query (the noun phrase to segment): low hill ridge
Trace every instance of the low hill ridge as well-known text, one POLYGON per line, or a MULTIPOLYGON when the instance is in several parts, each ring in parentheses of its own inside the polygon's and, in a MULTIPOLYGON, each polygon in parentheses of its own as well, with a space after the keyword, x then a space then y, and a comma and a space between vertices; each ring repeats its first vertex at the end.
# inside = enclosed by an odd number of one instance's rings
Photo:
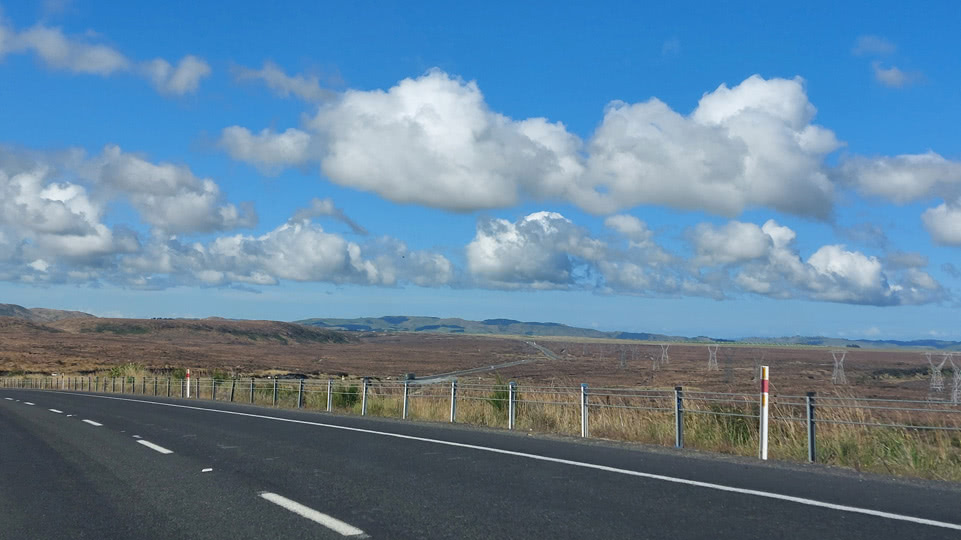
POLYGON ((95 318, 95 316, 85 312, 60 310, 43 308, 26 308, 22 306, 14 304, 0 304, 0 317, 13 317, 37 323, 43 323, 52 322, 69 319, 84 318, 95 318))
POLYGON ((508 335, 583 338, 616 339, 677 343, 723 343, 774 346, 808 346, 877 349, 932 349, 948 351, 961 351, 961 342, 929 339, 913 340, 856 340, 816 336, 766 337, 751 337, 732 340, 702 336, 690 337, 652 333, 615 331, 607 332, 594 329, 575 327, 553 322, 527 322, 503 318, 476 321, 457 318, 443 318, 424 316, 393 316, 345 319, 335 318, 314 318, 294 321, 299 324, 337 330, 368 332, 423 332, 486 335, 508 335))

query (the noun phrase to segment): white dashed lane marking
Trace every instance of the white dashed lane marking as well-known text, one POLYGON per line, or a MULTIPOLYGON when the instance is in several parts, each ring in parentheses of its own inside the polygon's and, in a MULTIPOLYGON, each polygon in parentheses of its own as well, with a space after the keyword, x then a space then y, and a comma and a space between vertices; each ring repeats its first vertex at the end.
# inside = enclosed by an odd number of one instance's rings
POLYGON ((172 454, 173 451, 163 447, 142 439, 136 441, 142 445, 152 449, 162 454, 172 454))
POLYGON ((103 425, 102 424, 92 420, 87 419, 83 419, 82 421, 93 426, 99 427, 103 425))
POLYGON ((363 538, 370 538, 364 531, 342 521, 303 505, 280 495, 269 492, 261 492, 260 496, 266 500, 278 505, 290 511, 315 522, 346 537, 363 538))

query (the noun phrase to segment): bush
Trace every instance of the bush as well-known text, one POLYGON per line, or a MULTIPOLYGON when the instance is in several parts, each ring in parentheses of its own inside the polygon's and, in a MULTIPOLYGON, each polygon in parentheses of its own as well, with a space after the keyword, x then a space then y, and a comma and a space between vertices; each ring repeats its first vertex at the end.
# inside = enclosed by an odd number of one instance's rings
POLYGON ((498 387, 494 390, 493 390, 488 398, 488 401, 495 410, 499 412, 505 411, 508 409, 509 393, 509 387, 507 383, 504 383, 502 379, 498 377, 495 383, 498 387))
POLYGON ((334 407, 349 409, 359 402, 360 398, 360 388, 355 384, 348 386, 338 386, 332 390, 334 393, 332 398, 334 407))

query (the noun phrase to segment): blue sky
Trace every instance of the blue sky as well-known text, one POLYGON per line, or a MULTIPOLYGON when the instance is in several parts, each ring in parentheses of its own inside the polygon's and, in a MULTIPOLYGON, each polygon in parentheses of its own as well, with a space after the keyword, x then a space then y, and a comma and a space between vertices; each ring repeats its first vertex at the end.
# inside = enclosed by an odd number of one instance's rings
POLYGON ((552 321, 608 329, 719 336, 818 334, 826 336, 960 339, 958 291, 961 282, 961 77, 956 3, 806 3, 804 8, 711 2, 647 6, 631 2, 476 4, 363 2, 286 4, 282 9, 238 1, 229 9, 191 2, 125 3, 78 1, 0 2, 0 302, 87 311, 104 316, 211 316, 281 319, 407 314, 552 321))

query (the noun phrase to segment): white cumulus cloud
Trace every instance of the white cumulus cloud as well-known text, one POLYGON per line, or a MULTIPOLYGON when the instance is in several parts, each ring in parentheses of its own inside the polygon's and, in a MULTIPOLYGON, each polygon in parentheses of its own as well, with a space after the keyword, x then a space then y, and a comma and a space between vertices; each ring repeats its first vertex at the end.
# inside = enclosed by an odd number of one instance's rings
POLYGON ((922 220, 929 233, 938 244, 961 247, 961 198, 949 203, 943 203, 935 207, 926 210, 922 215, 922 220))
POLYGON ((311 136, 307 133, 295 128, 289 128, 280 134, 268 129, 264 129, 258 134, 252 134, 248 129, 238 126, 232 126, 224 129, 219 143, 233 159, 256 165, 264 174, 274 174, 280 171, 283 167, 304 164, 310 157, 311 136))
POLYGON ((567 131, 565 125, 540 118, 516 120, 490 110, 476 82, 465 82, 435 68, 419 78, 406 79, 387 90, 350 90, 321 106, 299 131, 279 133, 264 130, 259 136, 237 126, 225 129, 221 141, 235 159, 261 166, 300 165, 307 161, 318 162, 324 175, 336 183, 377 194, 394 201, 461 211, 508 207, 525 198, 565 200, 594 213, 606 214, 648 203, 734 216, 749 207, 768 207, 787 212, 824 218, 832 213, 833 187, 825 172, 823 159, 841 145, 831 131, 811 123, 815 112, 800 79, 769 79, 753 76, 732 88, 722 85, 702 98, 694 112, 684 116, 657 99, 635 104, 611 102, 596 132, 585 141, 567 131), (312 143, 302 142, 302 133, 310 134, 312 143))

